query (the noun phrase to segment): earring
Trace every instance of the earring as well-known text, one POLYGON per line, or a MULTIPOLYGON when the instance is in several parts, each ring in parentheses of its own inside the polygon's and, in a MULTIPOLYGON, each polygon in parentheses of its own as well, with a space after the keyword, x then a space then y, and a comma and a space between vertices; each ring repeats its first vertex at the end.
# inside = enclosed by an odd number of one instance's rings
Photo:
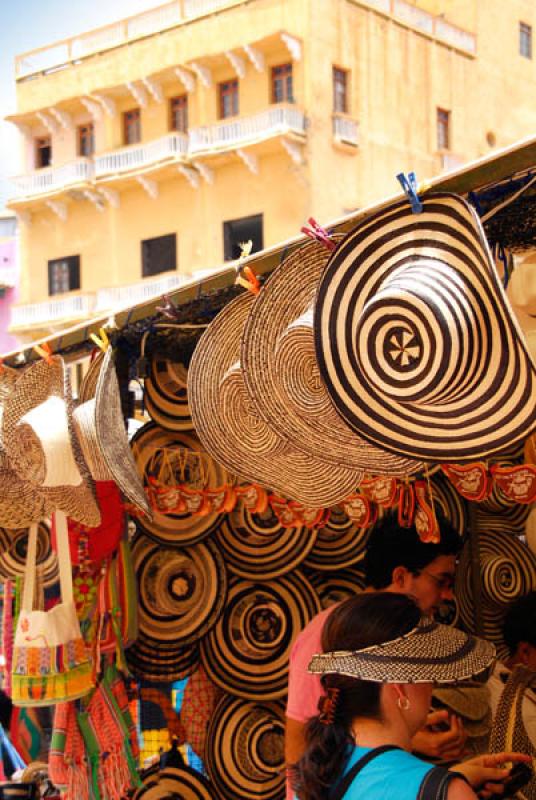
POLYGON ((397 704, 400 710, 406 711, 409 710, 410 706, 410 702, 408 697, 402 696, 398 696, 397 700, 397 704))

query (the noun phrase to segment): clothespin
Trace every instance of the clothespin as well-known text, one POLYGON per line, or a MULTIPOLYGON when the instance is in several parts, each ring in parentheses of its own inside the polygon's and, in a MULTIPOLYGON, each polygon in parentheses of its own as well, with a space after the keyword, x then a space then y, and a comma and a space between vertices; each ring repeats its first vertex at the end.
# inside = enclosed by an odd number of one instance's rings
POLYGON ((45 342, 41 345, 34 345, 34 349, 50 366, 52 363, 52 351, 49 344, 45 342))
POLYGON ((332 251, 336 249, 336 243, 331 239, 328 231, 317 223, 314 218, 310 217, 308 223, 310 227, 306 226, 301 226, 301 232, 308 236, 310 238, 321 243, 328 249, 332 251))
POLYGON ((163 314, 167 318, 173 320, 179 319, 176 307, 171 300, 168 295, 164 294, 162 297, 162 304, 156 307, 156 312, 163 314))
POLYGON ((0 375, 4 370, 4 363, 3 358, 0 357, 0 375))
POLYGON ((396 176, 411 205, 412 210, 414 214, 422 213, 423 209, 423 206, 418 196, 417 182, 415 172, 410 172, 407 176, 402 172, 396 176))
POLYGON ((241 267, 241 263, 246 257, 250 255, 252 247, 252 240, 248 240, 248 242, 240 244, 241 254, 236 264, 237 274, 235 283, 242 286, 254 294, 258 294, 260 290, 260 283, 257 276, 250 266, 241 267))
POLYGON ((90 338, 97 346, 100 349, 105 353, 109 346, 109 339, 107 333, 102 326, 99 331, 99 335, 92 333, 90 334, 90 338))

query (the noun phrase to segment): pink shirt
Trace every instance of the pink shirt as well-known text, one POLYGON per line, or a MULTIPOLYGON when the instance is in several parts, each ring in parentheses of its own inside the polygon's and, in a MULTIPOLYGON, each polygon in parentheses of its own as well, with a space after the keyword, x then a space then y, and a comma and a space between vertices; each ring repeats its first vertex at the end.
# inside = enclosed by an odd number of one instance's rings
POLYGON ((289 661, 288 697, 286 713, 287 717, 299 722, 306 723, 310 718, 318 713, 318 702, 322 692, 319 676, 308 673, 307 669, 313 655, 322 652, 321 637, 325 621, 335 606, 331 606, 316 615, 297 637, 292 648, 289 661))

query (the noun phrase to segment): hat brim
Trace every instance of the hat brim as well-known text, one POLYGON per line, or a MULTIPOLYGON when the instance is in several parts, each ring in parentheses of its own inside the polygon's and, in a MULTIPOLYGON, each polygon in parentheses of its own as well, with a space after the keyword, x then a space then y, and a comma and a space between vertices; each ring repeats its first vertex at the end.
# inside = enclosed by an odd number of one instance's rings
POLYGON ((407 201, 396 202, 367 218, 351 232, 335 251, 320 281, 315 307, 315 342, 320 371, 335 406, 348 425, 365 438, 393 452, 428 461, 461 462, 487 457, 526 437, 536 426, 536 371, 495 269, 480 221, 472 208, 460 196, 432 193, 423 198, 423 212, 415 215, 407 201))
POLYGON ((192 430, 194 426, 191 418, 187 390, 187 368, 181 363, 176 363, 165 357, 154 354, 150 361, 149 374, 144 382, 144 397, 145 407, 152 420, 165 429, 173 431, 183 431, 192 430))
POLYGON ((482 672, 492 664, 496 654, 495 647, 487 641, 473 637, 457 629, 436 623, 429 619, 423 619, 417 626, 405 635, 394 640, 357 651, 340 651, 314 655, 307 670, 314 674, 339 674, 367 681, 386 683, 454 683, 465 680, 482 672))

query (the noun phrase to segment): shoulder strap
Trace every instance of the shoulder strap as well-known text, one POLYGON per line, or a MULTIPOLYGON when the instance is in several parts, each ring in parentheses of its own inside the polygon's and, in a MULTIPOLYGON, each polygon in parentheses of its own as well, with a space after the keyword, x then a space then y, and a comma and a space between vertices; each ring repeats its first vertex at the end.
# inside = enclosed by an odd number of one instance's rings
POLYGON ((437 765, 429 771, 422 780, 416 800, 446 800, 450 782, 455 779, 461 779, 467 781, 464 775, 437 765))
POLYGON ((356 762, 353 766, 344 776, 341 781, 337 783, 333 790, 329 795, 329 800, 342 800, 357 775, 367 764, 378 756, 388 751, 401 749, 393 745, 384 745, 379 747, 372 749, 356 762))

